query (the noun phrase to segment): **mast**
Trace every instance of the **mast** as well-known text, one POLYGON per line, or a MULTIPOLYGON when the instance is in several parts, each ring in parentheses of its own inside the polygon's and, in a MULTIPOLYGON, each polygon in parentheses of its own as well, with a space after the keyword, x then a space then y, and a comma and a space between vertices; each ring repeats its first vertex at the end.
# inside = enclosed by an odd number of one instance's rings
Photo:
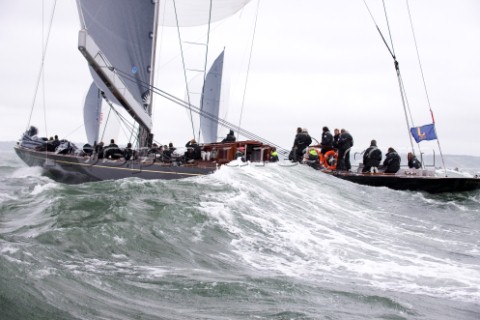
MULTIPOLYGON (((151 34, 152 40, 152 47, 150 67, 150 77, 149 84, 153 87, 155 76, 156 47, 157 41, 159 18, 159 1, 152 1, 154 5, 154 16, 153 29, 151 34)), ((151 132, 151 128, 140 126, 138 134, 138 141, 139 147, 151 147, 153 140, 153 135, 151 132)), ((151 117, 153 112, 153 95, 151 89, 146 100, 146 109, 149 116, 151 117)))

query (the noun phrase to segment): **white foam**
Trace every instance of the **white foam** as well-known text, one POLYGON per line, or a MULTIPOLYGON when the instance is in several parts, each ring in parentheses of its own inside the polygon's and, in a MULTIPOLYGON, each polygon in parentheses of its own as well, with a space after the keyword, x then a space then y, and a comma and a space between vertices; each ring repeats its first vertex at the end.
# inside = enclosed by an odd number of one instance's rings
POLYGON ((42 173, 43 172, 41 167, 35 166, 37 167, 24 167, 17 169, 16 170, 12 172, 11 177, 14 178, 18 178, 37 177, 41 177, 42 173))
POLYGON ((38 184, 34 186, 34 188, 31 193, 33 195, 37 195, 44 192, 54 189, 58 186, 58 184, 54 182, 48 182, 47 184, 41 185, 38 184))
POLYGON ((11 195, 4 193, 0 193, 0 204, 4 202, 5 202, 18 199, 18 197, 16 196, 11 195))
MULTIPOLYGON (((259 271, 303 278, 360 283, 380 289, 443 297, 447 296, 464 301, 480 300, 480 272, 477 266, 448 260, 443 251, 444 247, 454 248, 460 244, 448 237, 449 229, 433 230, 437 227, 431 217, 407 216, 409 210, 429 210, 447 205, 440 199, 431 199, 420 194, 356 185, 321 173, 304 166, 287 168, 277 165, 256 166, 249 164, 240 166, 225 166, 203 182, 207 185, 212 184, 222 187, 223 193, 215 193, 215 197, 201 203, 202 209, 235 237, 231 244, 240 261, 259 271)), ((461 205, 446 202, 457 210, 472 210, 461 205)))
POLYGON ((18 252, 19 249, 10 245, 5 245, 0 248, 0 253, 5 254, 13 254, 17 252, 18 252))

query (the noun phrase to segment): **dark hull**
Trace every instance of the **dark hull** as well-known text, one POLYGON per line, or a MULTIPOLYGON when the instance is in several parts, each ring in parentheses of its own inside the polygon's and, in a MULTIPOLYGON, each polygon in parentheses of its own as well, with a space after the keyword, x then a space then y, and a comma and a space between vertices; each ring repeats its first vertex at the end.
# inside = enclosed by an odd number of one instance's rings
POLYGON ((359 184, 380 187, 386 187, 397 190, 423 191, 430 193, 456 192, 471 191, 480 189, 480 178, 456 177, 441 177, 397 175, 380 173, 376 174, 366 174, 346 172, 332 172, 325 172, 338 178, 359 184))
POLYGON ((143 179, 178 179, 205 175, 212 173, 216 170, 216 165, 210 162, 198 162, 192 165, 188 164, 178 166, 178 165, 158 163, 153 161, 146 162, 142 162, 138 160, 127 161, 117 160, 92 159, 85 157, 70 155, 63 155, 50 152, 37 151, 30 149, 17 146, 14 149, 19 157, 29 166, 38 166, 43 168, 46 174, 55 180, 60 182, 76 184, 86 182, 106 180, 114 180, 135 177, 143 179))

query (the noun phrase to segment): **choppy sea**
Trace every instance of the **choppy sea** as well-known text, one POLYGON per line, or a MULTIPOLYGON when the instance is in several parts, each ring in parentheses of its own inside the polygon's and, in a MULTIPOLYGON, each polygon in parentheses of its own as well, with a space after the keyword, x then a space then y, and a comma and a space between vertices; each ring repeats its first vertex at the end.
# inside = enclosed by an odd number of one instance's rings
POLYGON ((147 181, 132 179, 72 185, 60 184, 42 175, 40 169, 25 166, 9 146, 0 153, 0 319, 434 319, 480 319, 480 192, 435 195, 362 186, 328 176, 304 166, 265 165, 225 166, 212 175, 175 181, 147 181))

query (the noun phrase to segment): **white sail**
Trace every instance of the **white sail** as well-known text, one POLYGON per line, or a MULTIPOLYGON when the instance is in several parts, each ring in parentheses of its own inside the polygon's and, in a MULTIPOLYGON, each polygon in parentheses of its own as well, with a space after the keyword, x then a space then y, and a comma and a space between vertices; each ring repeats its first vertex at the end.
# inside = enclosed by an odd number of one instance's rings
POLYGON ((95 73, 98 77, 94 77, 98 87, 102 81, 107 89, 102 89, 113 102, 111 95, 131 114, 134 119, 144 127, 150 130, 152 123, 149 111, 150 98, 151 94, 155 35, 156 1, 146 0, 138 0, 134 1, 128 0, 78 0, 78 7, 83 28, 79 35, 79 48, 86 58, 95 73))
POLYGON ((161 2, 162 17, 160 23, 165 26, 177 26, 177 20, 180 27, 188 27, 202 25, 217 21, 233 15, 252 0, 165 0, 161 2))
POLYGON ((202 113, 208 115, 207 117, 203 116, 200 117, 200 126, 204 142, 209 143, 216 142, 218 133, 218 119, 220 103, 221 89, 223 68, 224 56, 224 50, 213 63, 206 77, 203 92, 201 104, 202 113))
POLYGON ((101 115, 102 99, 100 90, 97 87, 95 83, 92 83, 86 96, 84 107, 84 124, 86 132, 87 138, 88 143, 92 145, 96 142, 99 142, 99 133, 101 121, 101 115))

